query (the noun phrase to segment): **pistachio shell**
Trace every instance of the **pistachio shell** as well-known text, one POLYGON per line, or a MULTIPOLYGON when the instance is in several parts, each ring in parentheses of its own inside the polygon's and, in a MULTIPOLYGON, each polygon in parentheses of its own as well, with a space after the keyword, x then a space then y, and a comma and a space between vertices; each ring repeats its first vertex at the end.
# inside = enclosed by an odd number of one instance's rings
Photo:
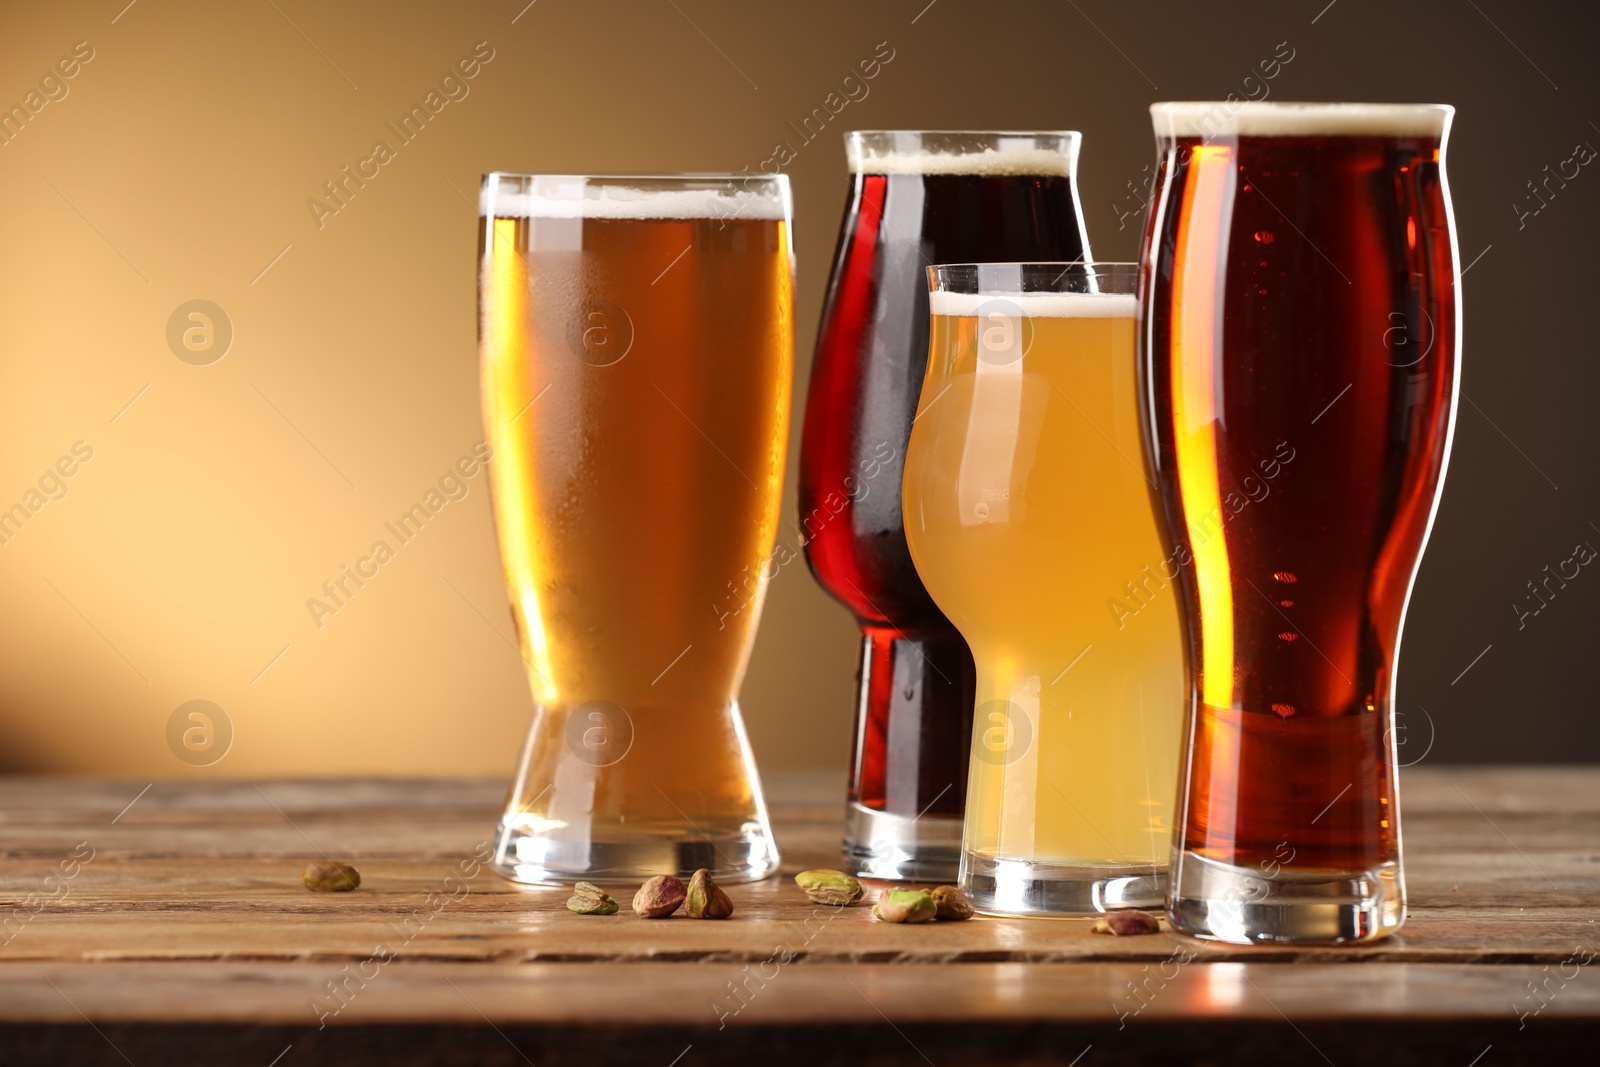
POLYGON ((931 895, 927 890, 887 889, 882 891, 878 903, 873 907, 872 914, 877 921, 889 923, 919 923, 931 921, 936 917, 937 908, 931 895))
POLYGON ((689 918, 704 919, 720 919, 730 917, 734 911, 730 897, 711 879, 708 869, 700 869, 695 872, 686 888, 685 913, 689 918))
POLYGON ((636 892, 632 902, 633 910, 642 918, 664 918, 669 916, 683 904, 687 895, 684 883, 676 877, 664 875, 651 878, 636 892))
POLYGON ((1135 909, 1118 909, 1106 913, 1104 917, 1095 923, 1092 931, 1117 936, 1131 936, 1153 934, 1160 930, 1159 919, 1151 913, 1135 909))
POLYGON ((958 887, 945 885, 934 888, 930 893, 936 907, 936 919, 943 921, 958 921, 970 918, 975 912, 970 899, 964 891, 958 887))
POLYGON ((574 887, 574 894, 566 903, 566 908, 578 914, 609 915, 618 913, 619 905, 615 899, 596 885, 586 882, 577 882, 574 887))

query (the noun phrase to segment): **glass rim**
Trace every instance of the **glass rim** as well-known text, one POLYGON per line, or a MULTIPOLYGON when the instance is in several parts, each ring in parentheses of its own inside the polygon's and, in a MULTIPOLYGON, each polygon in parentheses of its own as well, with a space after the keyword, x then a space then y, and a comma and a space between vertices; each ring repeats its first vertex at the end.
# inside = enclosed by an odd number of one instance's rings
POLYGON ((1199 106, 1230 106, 1237 110, 1279 111, 1296 110, 1318 111, 1377 110, 1388 112, 1455 111, 1454 105, 1439 103, 1420 103, 1342 101, 1238 100, 1167 100, 1152 102, 1148 108, 1153 111, 1199 106))
POLYGON ((925 268, 928 293, 964 293, 970 295, 1054 294, 1073 290, 1055 288, 1062 284, 1081 284, 1087 281, 1095 285, 1089 292, 1099 292, 1099 283, 1115 282, 1115 288, 1130 296, 1136 289, 1140 266, 1137 262, 1071 260, 1054 261, 936 264, 925 268), (1044 289, 1036 285, 1040 280, 1046 281, 1044 289))
POLYGON ((898 136, 919 136, 932 135, 958 137, 989 137, 994 136, 1017 137, 1030 137, 1045 136, 1081 139, 1082 131, 1061 129, 1010 130, 1001 129, 854 129, 845 132, 845 139, 898 136))
POLYGON ((1445 137, 1456 110, 1453 105, 1434 103, 1388 103, 1221 100, 1157 101, 1148 107, 1156 135, 1171 138, 1190 136, 1206 138, 1221 136, 1336 136, 1445 137), (1180 134, 1180 124, 1188 129, 1180 134))
POLYGON ((571 174, 490 171, 481 175, 479 203, 479 217, 633 219, 662 218, 723 220, 741 218, 793 221, 792 183, 786 174, 714 173, 690 173, 650 175, 571 174), (684 198, 706 193, 706 204, 689 203, 684 198), (640 194, 636 196, 605 195, 607 190, 640 194), (653 196, 664 202, 652 207, 646 204, 653 196), (594 189, 600 195, 585 195, 594 189))
POLYGON ((848 171, 858 175, 944 175, 976 177, 1050 176, 1074 180, 1083 134, 1072 130, 849 130, 843 136, 848 171))
POLYGON ((627 182, 631 181, 646 182, 745 182, 789 184, 789 175, 780 173, 691 172, 655 174, 623 174, 544 172, 488 171, 482 174, 481 181, 510 179, 627 182))
POLYGON ((1112 273, 1119 269, 1138 269, 1140 265, 1137 261, 1107 261, 1078 259, 1055 261, 1044 260, 1026 261, 982 261, 933 264, 925 269, 932 271, 974 270, 984 268, 1019 268, 1026 270, 1033 268, 1051 269, 1078 266, 1086 268, 1086 272, 1095 273, 1112 273))

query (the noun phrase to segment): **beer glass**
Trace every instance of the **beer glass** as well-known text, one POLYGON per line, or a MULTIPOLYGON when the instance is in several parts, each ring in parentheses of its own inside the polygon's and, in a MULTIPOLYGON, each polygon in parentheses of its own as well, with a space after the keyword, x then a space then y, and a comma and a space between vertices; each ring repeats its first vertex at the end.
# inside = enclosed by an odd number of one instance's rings
POLYGON ((1442 155, 1453 109, 1446 106, 1229 103, 1161 103, 1151 107, 1160 155, 1159 185, 1144 238, 1140 334, 1145 413, 1169 547, 1192 560, 1178 574, 1192 684, 1170 902, 1172 924, 1197 936, 1231 942, 1362 941, 1398 930, 1406 912, 1392 723, 1396 660, 1406 605, 1436 507, 1450 445, 1458 377, 1459 314, 1456 242, 1442 155))
POLYGON ((950 881, 955 877, 959 853, 974 686, 972 654, 922 586, 907 550, 900 492, 904 455, 928 355, 928 299, 923 269, 932 263, 971 260, 1080 259, 1088 248, 1074 177, 1080 135, 1073 132, 855 132, 846 136, 850 189, 818 336, 805 417, 799 484, 799 513, 808 564, 819 583, 855 615, 862 635, 843 848, 846 867, 872 878, 950 881))
POLYGON ((496 869, 522 882, 628 881, 707 868, 727 881, 759 879, 775 869, 778 857, 737 700, 769 572, 784 473, 792 367, 793 268, 789 187, 785 177, 584 177, 495 173, 483 178, 480 233, 480 352, 482 396, 496 528, 517 637, 536 707, 497 834, 496 869))
POLYGON ((1134 264, 956 264, 931 267, 931 354, 905 462, 904 501, 909 549, 930 595, 965 638, 977 663, 976 705, 960 879, 980 911, 1015 915, 1074 915, 1127 906, 1160 906, 1170 845, 1183 690, 1173 562, 1162 557, 1142 454, 1136 392, 1134 264))

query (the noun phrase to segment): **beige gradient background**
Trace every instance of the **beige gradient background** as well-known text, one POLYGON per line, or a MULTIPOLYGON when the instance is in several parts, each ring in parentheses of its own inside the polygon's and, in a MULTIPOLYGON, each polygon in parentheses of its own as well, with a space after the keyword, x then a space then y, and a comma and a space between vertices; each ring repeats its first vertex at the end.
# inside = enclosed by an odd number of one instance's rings
MULTIPOLYGON (((1126 260, 1136 252, 1134 189, 1153 154, 1145 109, 1152 100, 1223 97, 1287 40, 1296 56, 1270 85, 1272 99, 1442 100, 1461 108, 1450 158, 1464 260, 1483 254, 1466 280, 1466 391, 1449 488, 1410 616, 1400 708, 1426 710, 1434 758, 1595 759, 1600 740, 1589 673, 1600 578, 1575 585, 1521 630, 1507 605, 1596 522, 1593 341, 1563 308, 1589 300, 1599 178, 1586 173, 1521 227, 1511 206, 1542 168, 1592 140, 1594 17, 1577 5, 1522 19, 1511 4, 1290 3, 1243 5, 881 3, 755 4, 709 1, 318 5, 299 0, 106 2, 0 8, 0 104, 20 103, 57 59, 86 39, 95 55, 0 153, 0 509, 20 500, 81 439, 95 454, 0 552, 0 769, 179 775, 508 773, 531 708, 504 601, 482 476, 320 629, 305 604, 480 439, 474 342, 476 186, 483 170, 637 173, 753 169, 787 140, 798 218, 800 399, 846 185, 840 135, 849 128, 1066 128, 1083 130, 1082 195, 1096 253, 1126 260), (184 765, 166 744, 172 710, 194 698, 219 704, 236 729, 227 757, 203 770, 184 765), (174 308, 195 298, 222 306, 236 333, 225 359, 199 367, 175 359, 164 334, 174 308), (386 130, 481 40, 495 56, 413 143, 401 147, 386 130), (792 128, 885 40, 895 57, 817 141, 805 145, 792 128), (306 201, 384 138, 398 156, 319 229, 306 201)), ((856 638, 850 619, 794 564, 773 583, 742 702, 764 767, 842 766, 847 755, 856 638)))

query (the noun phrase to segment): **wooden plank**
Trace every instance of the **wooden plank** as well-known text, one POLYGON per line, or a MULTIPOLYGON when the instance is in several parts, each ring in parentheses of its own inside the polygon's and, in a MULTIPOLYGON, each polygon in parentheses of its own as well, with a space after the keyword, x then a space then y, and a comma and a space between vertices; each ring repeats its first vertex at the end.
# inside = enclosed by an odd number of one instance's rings
POLYGON ((1312 1062, 1366 1059, 1378 1040, 1394 1062, 1465 1064, 1493 1044, 1497 1063, 1575 1054, 1600 1025, 1600 982, 1573 955, 1600 951, 1595 902, 1600 899, 1600 772, 1585 768, 1411 768, 1403 792, 1412 918, 1399 938, 1349 949, 1211 946, 1168 934, 1120 939, 1091 934, 1088 922, 981 919, 920 927, 873 925, 865 909, 822 909, 803 899, 786 875, 837 862, 840 782, 809 775, 769 783, 786 877, 729 889, 739 911, 730 922, 573 916, 562 907, 565 891, 518 888, 482 870, 453 901, 437 895, 493 825, 502 793, 500 783, 372 781, 129 783, 0 778, 0 901, 33 903, 0 907, 0 1058, 7 1063, 119 1063, 173 1055, 267 1064, 287 1047, 298 1063, 460 1063, 663 1062, 692 1045, 682 1067, 698 1062, 1068 1062, 1092 1045, 1090 1063, 1179 1062, 1175 1048, 1233 1063, 1254 1056, 1312 1062), (364 887, 354 894, 309 895, 296 875, 320 851, 358 864, 364 887), (77 874, 62 879, 60 862, 77 854, 77 874))
POLYGON ((26 962, 0 967, 0 1020, 52 1023, 161 1021, 352 1025, 386 1022, 475 1023, 483 1021, 561 1025, 683 1024, 708 1028, 816 1023, 1045 1022, 1126 1025, 1198 1019, 1315 1022, 1350 1020, 1489 1020, 1514 1033, 1554 1021, 1600 1017, 1600 981, 1583 970, 1547 995, 1540 1013, 1519 1021, 1518 1012, 1538 1010, 1541 1002, 1526 996, 1527 983, 1548 974, 1541 967, 1414 963, 1352 968, 1341 964, 1185 963, 1181 957, 1165 968, 1131 963, 1016 964, 974 963, 951 967, 795 962, 784 964, 637 962, 501 964, 396 961, 343 972, 339 966, 256 961, 80 964, 26 962))
POLYGON ((241 860, 243 871, 202 885, 162 882, 164 867, 130 862, 85 869, 69 896, 14 930, 0 960, 203 960, 208 959, 363 960, 382 946, 407 958, 507 962, 667 959, 684 961, 763 960, 779 943, 811 962, 1043 962, 1164 959, 1184 945, 1205 961, 1242 960, 1558 963, 1580 945, 1597 942, 1593 908, 1545 906, 1513 910, 1483 906, 1417 907, 1401 937, 1364 947, 1223 946, 1192 942, 1167 932, 1143 938, 1112 938, 1092 933, 1088 921, 1050 922, 983 918, 929 927, 889 927, 873 923, 866 908, 836 909, 810 905, 789 886, 734 887, 736 917, 719 924, 676 919, 646 924, 625 910, 616 916, 574 916, 563 908, 564 891, 507 891, 486 874, 473 881, 466 900, 429 906, 429 893, 446 893, 437 867, 406 868, 363 861, 363 896, 312 897, 294 883, 296 864, 241 860))
MULTIPOLYGON (((0 783, 0 901, 45 894, 45 878, 84 841, 95 851, 64 891, 0 940, 0 960, 260 959, 360 961, 382 943, 412 959, 579 962, 606 959, 763 960, 781 938, 809 961, 894 962, 1161 960, 1185 943, 1203 960, 1254 960, 1560 963, 1579 943, 1592 943, 1600 878, 1591 843, 1600 839, 1600 790, 1595 773, 1583 769, 1485 770, 1418 768, 1408 773, 1406 821, 1411 917, 1401 936, 1372 946, 1347 948, 1232 947, 1193 943, 1164 932, 1151 938, 1115 939, 1089 933, 1088 923, 982 919, 920 928, 874 925, 863 908, 841 912, 809 905, 786 877, 729 889, 739 911, 734 921, 645 923, 631 916, 579 917, 564 911, 565 891, 516 887, 486 872, 469 881, 470 895, 434 910, 438 894, 492 827, 502 789, 490 782, 333 782, 156 784, 123 814, 143 785, 9 779, 0 783), (320 851, 358 864, 364 888, 349 895, 312 895, 298 886, 297 871, 320 851)), ((787 871, 837 864, 838 811, 827 782, 812 777, 775 782, 774 815, 787 871)))
POLYGON ((446 1064, 677 1063, 739 1063, 1074 1064, 1148 1063, 1363 1062, 1381 1047, 1383 1063, 1466 1065, 1493 1047, 1495 1064, 1538 1062, 1592 1051, 1600 982, 1574 980, 1535 1015, 1517 1018, 1512 999, 1541 969, 1466 965, 1188 964, 1159 986, 1135 964, 970 964, 958 968, 792 963, 757 984, 743 967, 674 963, 525 964, 393 963, 347 993, 336 1015, 316 967, 277 963, 18 964, 0 969, 0 1047, 12 1052, 7 1063, 198 1062, 205 1057, 265 1065, 288 1049, 295 1064, 446 1064))

